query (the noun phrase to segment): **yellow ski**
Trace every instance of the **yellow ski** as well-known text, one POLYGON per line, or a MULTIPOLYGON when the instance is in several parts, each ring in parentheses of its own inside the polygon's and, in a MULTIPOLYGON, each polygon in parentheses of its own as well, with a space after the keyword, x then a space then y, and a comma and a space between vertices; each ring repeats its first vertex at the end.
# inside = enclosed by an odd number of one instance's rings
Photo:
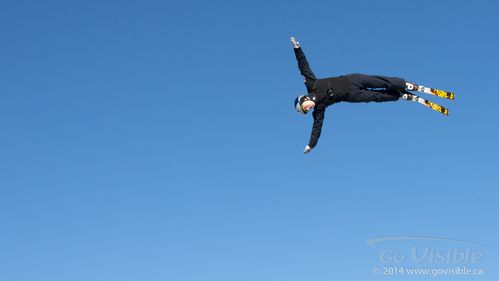
POLYGON ((421 104, 433 110, 443 114, 447 116, 449 115, 449 110, 446 108, 433 102, 420 97, 414 94, 409 93, 405 93, 407 94, 402 95, 402 99, 409 100, 420 103, 421 104))
POLYGON ((455 96, 454 92, 450 92, 432 88, 430 88, 423 86, 418 86, 418 87, 417 91, 420 92, 424 92, 424 93, 436 96, 443 98, 449 99, 450 100, 454 100, 455 96))

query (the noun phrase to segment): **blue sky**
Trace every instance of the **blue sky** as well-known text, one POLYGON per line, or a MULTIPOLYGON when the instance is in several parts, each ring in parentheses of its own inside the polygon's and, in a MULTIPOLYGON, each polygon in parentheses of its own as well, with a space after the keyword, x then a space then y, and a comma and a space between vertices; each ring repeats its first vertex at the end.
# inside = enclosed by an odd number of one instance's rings
MULTIPOLYGON (((485 268, 485 276, 459 277, 468 280, 497 280, 499 273, 497 212, 499 137, 496 110, 499 104, 497 85, 499 6, 496 1, 212 1, 4 1, 0 1, 0 129, 0 279, 13 281, 36 280, 187 280, 375 280, 396 279, 426 280, 430 277, 375 276, 372 268, 379 265, 379 251, 366 244, 370 238, 384 236, 430 236, 484 243, 484 259, 477 266, 485 268), (428 97, 452 110, 448 118, 415 103, 335 104, 328 109, 322 136, 316 149, 306 156, 301 153, 309 138, 312 118, 297 115, 291 106, 295 96, 305 91, 289 41, 291 35, 297 36, 318 78, 356 72, 401 77, 428 86, 456 91, 455 102, 428 97)), ((386 245, 401 251, 408 245, 386 245)), ((439 276, 438 280, 453 280, 457 277, 439 276)), ((432 241, 431 247, 449 247, 432 241)))

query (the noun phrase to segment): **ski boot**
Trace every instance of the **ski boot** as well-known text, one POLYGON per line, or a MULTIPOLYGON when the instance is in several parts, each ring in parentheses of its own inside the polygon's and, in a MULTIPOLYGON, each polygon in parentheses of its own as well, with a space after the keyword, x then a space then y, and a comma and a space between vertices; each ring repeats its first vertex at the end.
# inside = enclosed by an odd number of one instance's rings
POLYGON ((404 91, 401 91, 400 98, 402 99, 411 101, 415 99, 416 96, 412 94, 406 90, 402 90, 404 91))
POLYGON ((404 90, 413 91, 417 91, 419 90, 419 86, 415 83, 411 82, 406 82, 406 89, 404 90))

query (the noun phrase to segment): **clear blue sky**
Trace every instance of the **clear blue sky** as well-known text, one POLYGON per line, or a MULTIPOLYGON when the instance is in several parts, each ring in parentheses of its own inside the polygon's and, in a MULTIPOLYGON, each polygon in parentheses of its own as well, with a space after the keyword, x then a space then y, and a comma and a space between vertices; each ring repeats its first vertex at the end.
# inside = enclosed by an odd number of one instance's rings
POLYGON ((497 280, 499 275, 498 181, 498 91, 499 41, 497 35, 499 4, 495 1, 171 1, 56 1, 0 0, 0 280, 12 281, 125 280, 218 281, 253 280, 429 280, 412 278, 373 276, 378 253, 365 242, 377 236, 435 236, 488 244, 482 265, 487 272, 481 278, 459 277, 468 280, 497 280), (305 91, 289 41, 291 34, 299 39, 317 76, 326 77, 355 72, 399 76, 425 85, 456 91, 455 102, 432 98, 452 110, 448 118, 417 104, 405 102, 374 104, 335 104, 328 110, 321 140, 312 154, 302 155, 312 124, 311 116, 298 116, 291 106, 295 96, 305 91))

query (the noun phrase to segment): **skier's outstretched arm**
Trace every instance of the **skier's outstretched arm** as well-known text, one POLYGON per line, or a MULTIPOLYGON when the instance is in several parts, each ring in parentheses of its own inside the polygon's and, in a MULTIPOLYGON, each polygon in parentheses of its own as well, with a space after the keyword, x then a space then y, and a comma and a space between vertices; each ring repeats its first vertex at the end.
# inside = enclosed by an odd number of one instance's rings
POLYGON ((302 76, 304 77, 305 82, 311 82, 317 80, 309 65, 305 55, 302 49, 299 44, 294 37, 291 37, 291 41, 294 49, 295 54, 298 64, 298 66, 302 76))
POLYGON ((325 111, 325 109, 315 109, 313 113, 313 115, 314 121, 310 138, 308 146, 312 150, 317 144, 320 137, 324 119, 325 111))

